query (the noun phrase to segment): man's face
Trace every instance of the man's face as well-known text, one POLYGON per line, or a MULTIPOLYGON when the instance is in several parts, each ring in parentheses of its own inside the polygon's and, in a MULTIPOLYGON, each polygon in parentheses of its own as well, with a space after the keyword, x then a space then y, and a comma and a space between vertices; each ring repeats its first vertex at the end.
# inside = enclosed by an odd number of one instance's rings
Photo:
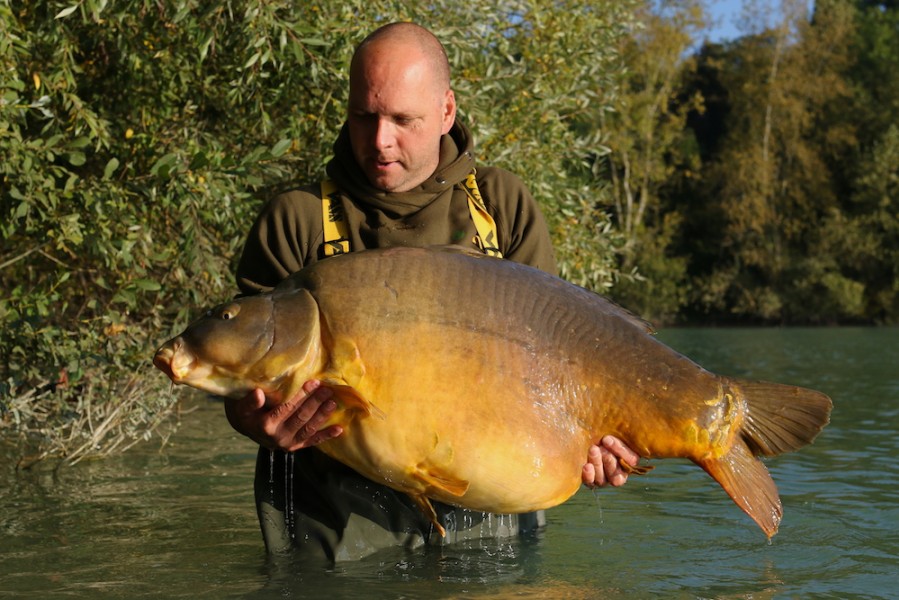
POLYGON ((369 49, 351 73, 348 119, 349 133, 354 157, 374 187, 389 192, 404 192, 415 188, 433 174, 439 162, 440 138, 452 128, 455 116, 455 100, 452 92, 439 84, 428 64, 419 53, 402 46, 386 47, 381 46, 369 49))

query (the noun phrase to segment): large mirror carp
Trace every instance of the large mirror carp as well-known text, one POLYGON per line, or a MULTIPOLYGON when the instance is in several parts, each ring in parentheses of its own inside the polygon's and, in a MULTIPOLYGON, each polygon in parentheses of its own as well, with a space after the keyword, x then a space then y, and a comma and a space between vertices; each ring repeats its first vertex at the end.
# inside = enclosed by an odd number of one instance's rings
POLYGON ((656 340, 645 323, 603 297, 532 268, 509 261, 448 249, 393 248, 352 253, 317 262, 284 280, 272 292, 234 300, 214 308, 157 351, 153 362, 174 381, 223 396, 240 397, 260 387, 274 403, 293 396, 308 379, 319 379, 334 390, 338 407, 329 424, 341 423, 345 433, 316 447, 367 477, 409 494, 438 527, 429 499, 493 513, 526 513, 560 504, 577 492, 589 446, 606 434, 618 436, 644 458, 687 457, 708 472, 769 537, 776 533, 783 512, 776 486, 759 457, 794 451, 810 443, 828 422, 832 401, 820 392, 782 384, 742 380, 713 374, 656 340))

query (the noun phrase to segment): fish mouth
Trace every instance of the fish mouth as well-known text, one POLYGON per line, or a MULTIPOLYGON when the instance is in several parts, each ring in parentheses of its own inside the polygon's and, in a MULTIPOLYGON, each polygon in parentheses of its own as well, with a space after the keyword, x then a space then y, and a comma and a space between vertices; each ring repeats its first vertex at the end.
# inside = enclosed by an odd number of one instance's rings
POLYGON ((183 341, 178 338, 167 343, 158 349, 154 356, 153 361, 154 366, 160 370, 170 378, 173 382, 178 383, 184 380, 188 374, 192 371, 196 362, 196 358, 184 349, 183 341))
POLYGON ((173 371, 172 364, 174 353, 170 347, 165 346, 157 350, 157 351, 153 358, 153 365, 174 381, 176 379, 173 371))

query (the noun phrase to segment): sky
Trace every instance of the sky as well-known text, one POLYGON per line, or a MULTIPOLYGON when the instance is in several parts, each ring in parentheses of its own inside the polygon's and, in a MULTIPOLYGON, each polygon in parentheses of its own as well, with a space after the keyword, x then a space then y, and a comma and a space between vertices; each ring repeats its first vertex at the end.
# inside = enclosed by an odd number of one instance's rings
POLYGON ((710 41, 715 42, 719 42, 728 41, 739 37, 744 34, 737 28, 736 21, 740 15, 743 0, 708 0, 707 7, 710 17, 710 21, 714 22, 713 28, 710 35, 710 41))
MULTIPOLYGON (((740 29, 738 24, 745 1, 755 5, 768 6, 779 6, 781 2, 777 0, 705 0, 708 15, 712 24, 710 35, 710 41, 715 42, 729 41, 747 34, 747 32, 740 29)), ((809 10, 814 6, 814 0, 808 0, 809 10)))

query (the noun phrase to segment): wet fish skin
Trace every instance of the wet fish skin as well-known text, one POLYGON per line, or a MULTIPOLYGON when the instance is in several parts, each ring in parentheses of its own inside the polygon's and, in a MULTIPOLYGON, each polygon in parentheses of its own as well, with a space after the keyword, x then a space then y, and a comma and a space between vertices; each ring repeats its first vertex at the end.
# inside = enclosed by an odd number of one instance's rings
POLYGON ((560 504, 576 492, 588 447, 606 434, 617 435, 644 458, 689 458, 706 470, 769 537, 776 533, 783 511, 775 485, 758 455, 772 456, 808 445, 828 421, 832 403, 823 393, 798 387, 733 379, 715 375, 656 340, 647 324, 605 298, 527 266, 455 250, 398 248, 355 253, 318 262, 286 279, 271 292, 218 306, 158 350, 153 362, 173 380, 221 395, 241 397, 258 386, 275 401, 293 396, 308 379, 320 379, 334 390, 339 406, 330 423, 341 423, 344 434, 317 447, 369 478, 408 493, 436 523, 429 498, 489 512, 527 512, 560 504))

